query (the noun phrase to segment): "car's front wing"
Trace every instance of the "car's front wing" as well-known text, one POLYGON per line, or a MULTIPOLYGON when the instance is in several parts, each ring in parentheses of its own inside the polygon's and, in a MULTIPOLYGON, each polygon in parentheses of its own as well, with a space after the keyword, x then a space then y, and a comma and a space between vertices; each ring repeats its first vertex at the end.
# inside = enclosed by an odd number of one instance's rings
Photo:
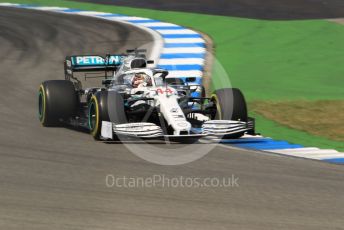
POLYGON ((135 123, 119 124, 115 124, 111 122, 102 121, 101 135, 103 139, 114 139, 114 135, 121 136, 128 136, 142 138, 174 138, 178 137, 185 138, 189 137, 192 138, 200 138, 206 136, 219 136, 217 137, 225 136, 227 137, 233 134, 243 133, 248 132, 254 128, 254 124, 250 122, 235 121, 225 120, 211 120, 203 123, 202 127, 195 132, 196 129, 192 129, 189 134, 179 135, 165 135, 161 127, 153 123, 141 122, 135 123))

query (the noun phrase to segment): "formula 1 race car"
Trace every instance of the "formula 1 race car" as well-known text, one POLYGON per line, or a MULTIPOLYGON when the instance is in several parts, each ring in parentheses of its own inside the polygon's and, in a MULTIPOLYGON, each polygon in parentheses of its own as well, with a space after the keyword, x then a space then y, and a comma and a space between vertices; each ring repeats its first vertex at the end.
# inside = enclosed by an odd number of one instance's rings
POLYGON ((67 56, 65 62, 65 80, 52 80, 43 82, 39 87, 38 100, 39 119, 43 126, 49 126, 72 125, 87 128, 95 139, 107 140, 122 136, 130 136, 144 138, 162 138, 170 137, 183 139, 189 137, 201 137, 210 135, 225 138, 238 138, 247 133, 255 135, 254 124, 254 119, 248 117, 245 99, 239 89, 233 88, 226 88, 217 90, 209 97, 205 96, 204 86, 185 83, 181 84, 178 78, 170 78, 166 70, 155 68, 150 68, 146 66, 155 62, 145 59, 144 50, 129 50, 127 54, 99 56, 92 55, 88 56, 67 56), (83 88, 81 82, 75 75, 79 72, 100 72, 104 73, 99 77, 103 78, 101 87, 83 88))

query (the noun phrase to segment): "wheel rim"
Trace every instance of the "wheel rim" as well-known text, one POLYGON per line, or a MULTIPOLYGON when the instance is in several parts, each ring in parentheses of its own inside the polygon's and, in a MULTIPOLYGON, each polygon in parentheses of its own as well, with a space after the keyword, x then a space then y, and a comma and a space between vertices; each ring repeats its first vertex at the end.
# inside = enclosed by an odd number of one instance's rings
POLYGON ((41 85, 38 95, 38 113, 39 119, 42 123, 44 121, 45 113, 45 98, 42 86, 41 85))
POLYGON ((211 97, 211 101, 215 104, 216 112, 215 117, 214 115, 213 119, 218 120, 222 120, 221 108, 219 103, 218 100, 217 96, 214 93, 211 97))
POLYGON ((96 111, 96 107, 94 101, 92 101, 89 106, 89 127, 92 132, 96 126, 96 119, 97 121, 96 114, 97 116, 96 111))
POLYGON ((43 93, 39 92, 38 101, 38 105, 39 119, 42 120, 43 114, 43 99, 42 94, 43 93))

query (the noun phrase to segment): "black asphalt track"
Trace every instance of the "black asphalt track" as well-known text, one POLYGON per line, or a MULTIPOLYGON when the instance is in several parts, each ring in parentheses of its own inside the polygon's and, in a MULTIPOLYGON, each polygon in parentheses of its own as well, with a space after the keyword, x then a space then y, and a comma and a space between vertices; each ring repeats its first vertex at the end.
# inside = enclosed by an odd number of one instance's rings
POLYGON ((121 6, 126 6, 161 10, 172 11, 181 11, 207 14, 231 16, 248 18, 271 19, 285 20, 300 19, 313 19, 336 18, 344 17, 344 0, 182 0, 171 1, 159 0, 147 0, 143 1, 133 0, 77 0, 75 1, 89 2, 103 4, 109 4, 121 6))
POLYGON ((344 170, 342 166, 251 151, 233 149, 219 146, 202 159, 182 166, 160 166, 142 160, 130 153, 124 145, 95 142, 89 134, 65 128, 43 128, 38 121, 36 108, 38 84, 46 79, 63 79, 62 61, 65 55, 76 53, 100 53, 121 51, 151 41, 150 36, 134 28, 90 18, 0 7, 0 96, 0 229, 15 230, 108 229, 148 230, 163 229, 259 229, 263 230, 270 229, 344 229, 344 170), (135 188, 106 187, 105 178, 109 173, 117 177, 150 177, 154 175, 163 175, 167 178, 182 177, 200 178, 213 177, 221 178, 234 176, 238 178, 238 187, 224 188, 170 188, 165 187, 135 188))

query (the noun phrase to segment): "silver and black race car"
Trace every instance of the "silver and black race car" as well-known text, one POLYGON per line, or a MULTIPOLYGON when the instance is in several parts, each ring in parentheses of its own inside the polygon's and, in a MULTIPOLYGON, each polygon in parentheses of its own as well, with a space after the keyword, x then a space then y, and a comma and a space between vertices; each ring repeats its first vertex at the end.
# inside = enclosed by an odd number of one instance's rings
POLYGON ((190 85, 175 78, 170 78, 166 70, 146 67, 154 62, 146 59, 143 50, 131 50, 125 55, 108 55, 104 58, 100 56, 91 55, 87 56, 67 56, 65 62, 65 80, 52 80, 43 82, 39 87, 38 102, 39 119, 43 126, 49 126, 72 125, 88 129, 94 138, 103 140, 114 139, 121 136, 130 136, 144 138, 162 138, 167 137, 184 139, 188 137, 196 138, 210 135, 225 138, 238 138, 247 133, 255 135, 254 119, 248 117, 246 102, 240 90, 235 88, 226 88, 215 90, 211 96, 206 97, 204 87, 200 85, 190 85), (83 88, 80 80, 75 75, 79 72, 100 72, 104 73, 100 76, 103 78, 101 87, 83 88))

